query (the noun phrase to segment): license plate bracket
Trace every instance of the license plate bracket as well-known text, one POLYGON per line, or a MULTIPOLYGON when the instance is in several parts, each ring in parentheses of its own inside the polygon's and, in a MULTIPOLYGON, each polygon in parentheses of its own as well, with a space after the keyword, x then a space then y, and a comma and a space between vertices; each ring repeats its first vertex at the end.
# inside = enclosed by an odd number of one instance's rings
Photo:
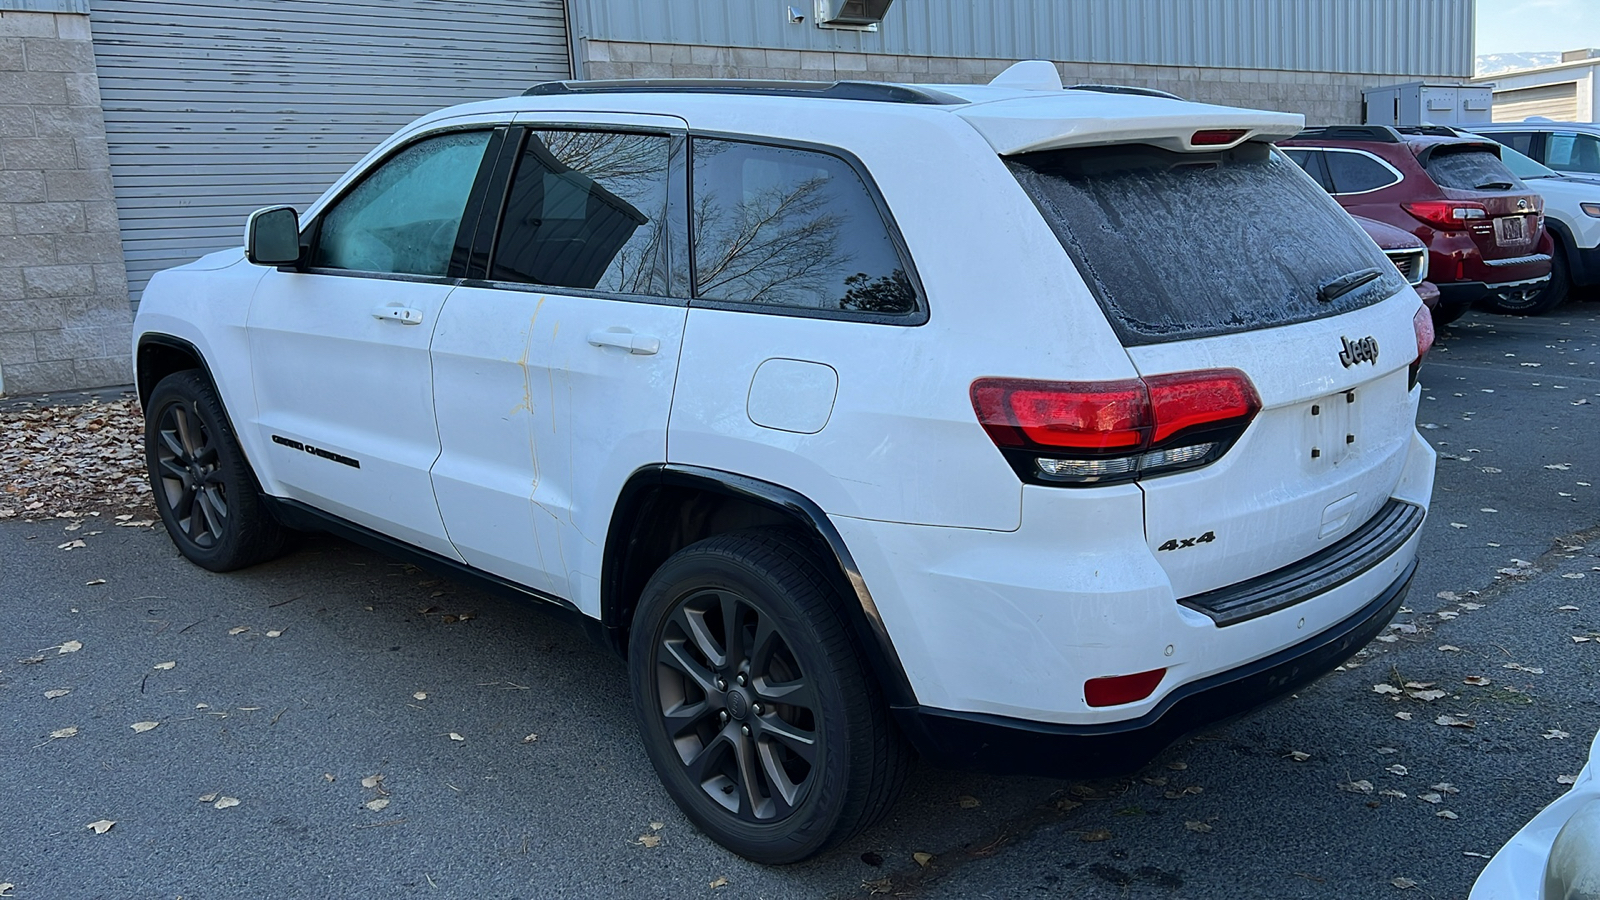
POLYGON ((1530 236, 1526 215, 1515 215, 1498 217, 1494 221, 1494 226, 1496 241, 1498 245, 1506 245, 1510 244, 1519 245, 1528 243, 1530 236))

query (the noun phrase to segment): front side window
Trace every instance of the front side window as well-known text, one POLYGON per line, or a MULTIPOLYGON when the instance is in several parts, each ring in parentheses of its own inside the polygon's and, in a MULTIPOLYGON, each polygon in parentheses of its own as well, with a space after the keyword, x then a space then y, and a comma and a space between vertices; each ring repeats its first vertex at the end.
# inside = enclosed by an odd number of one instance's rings
POLYGON ((877 205, 856 170, 839 157, 802 149, 698 138, 693 141, 693 225, 697 298, 828 312, 852 312, 888 315, 911 313, 917 309, 916 292, 877 205))
POLYGON ((447 133, 413 143, 378 166, 322 215, 311 267, 369 272, 437 276, 446 275, 467 201, 490 137, 487 131, 447 133))
POLYGON ((1532 156, 1532 151, 1531 147, 1534 135, 1530 132, 1493 132, 1487 136, 1525 155, 1532 156))
POLYGON ((1547 136, 1545 164, 1551 168, 1560 171, 1600 173, 1600 138, 1586 134, 1564 133, 1553 133, 1547 136))
POLYGON ((1325 153, 1325 160, 1335 193, 1347 194, 1368 192, 1392 185, 1400 180, 1396 174, 1383 164, 1364 153, 1330 150, 1325 153))
POLYGON ((530 132, 518 160, 490 267, 490 279, 631 294, 665 295, 667 291, 666 215, 668 199, 670 139, 660 135, 554 130, 530 132))

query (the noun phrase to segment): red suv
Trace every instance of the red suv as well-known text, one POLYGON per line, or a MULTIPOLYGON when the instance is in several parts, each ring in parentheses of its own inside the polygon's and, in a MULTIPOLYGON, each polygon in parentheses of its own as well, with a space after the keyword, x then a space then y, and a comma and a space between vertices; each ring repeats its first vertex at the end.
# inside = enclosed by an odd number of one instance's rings
POLYGON ((1529 313, 1528 301, 1550 279, 1552 243, 1543 225, 1542 200, 1500 162, 1500 146, 1490 141, 1465 139, 1437 131, 1367 125, 1310 128, 1281 144, 1286 154, 1317 180, 1348 212, 1402 228, 1418 236, 1429 248, 1429 280, 1439 287, 1440 299, 1434 313, 1436 324, 1452 322, 1479 300, 1501 312, 1529 313))

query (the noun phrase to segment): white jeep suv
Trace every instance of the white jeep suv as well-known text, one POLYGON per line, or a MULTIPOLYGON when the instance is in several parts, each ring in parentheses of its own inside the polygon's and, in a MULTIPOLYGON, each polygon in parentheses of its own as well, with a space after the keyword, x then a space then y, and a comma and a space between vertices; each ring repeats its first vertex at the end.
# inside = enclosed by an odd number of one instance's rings
POLYGON ((1195 104, 1132 89, 1062 86, 1050 63, 1027 62, 983 86, 704 82, 558 83, 425 116, 382 143, 302 214, 281 206, 252 215, 246 245, 157 275, 143 296, 133 341, 160 517, 185 557, 219 571, 278 554, 288 529, 324 529, 577 615, 596 639, 626 655, 642 740, 669 793, 704 831, 752 860, 790 862, 846 839, 889 809, 914 751, 938 765, 1018 773, 1088 774, 1137 768, 1179 736, 1294 690, 1345 660, 1388 623, 1410 584, 1436 456, 1414 431, 1417 368, 1433 334, 1418 297, 1348 215, 1270 142, 1299 132, 1301 116, 1195 104))

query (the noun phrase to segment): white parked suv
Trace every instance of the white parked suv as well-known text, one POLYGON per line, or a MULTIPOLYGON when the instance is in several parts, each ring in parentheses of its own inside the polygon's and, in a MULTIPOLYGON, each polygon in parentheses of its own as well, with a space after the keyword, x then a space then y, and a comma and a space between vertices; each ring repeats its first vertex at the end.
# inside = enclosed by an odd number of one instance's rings
POLYGON ((233 570, 279 553, 287 529, 325 529, 571 612, 627 659, 642 740, 668 791, 699 827, 734 851, 765 862, 794 861, 847 838, 889 809, 914 750, 939 765, 1007 772, 1081 774, 1138 768, 1177 737, 1296 689, 1346 659, 1384 627, 1406 594, 1436 460, 1414 429, 1417 369, 1433 335, 1417 294, 1339 206, 1269 143, 1300 131, 1300 116, 1196 104, 1124 89, 1062 87, 1050 63, 1027 62, 983 86, 705 82, 559 83, 426 116, 382 143, 305 212, 275 207, 251 216, 246 244, 155 276, 138 311, 134 349, 158 510, 180 552, 205 568, 233 570))

